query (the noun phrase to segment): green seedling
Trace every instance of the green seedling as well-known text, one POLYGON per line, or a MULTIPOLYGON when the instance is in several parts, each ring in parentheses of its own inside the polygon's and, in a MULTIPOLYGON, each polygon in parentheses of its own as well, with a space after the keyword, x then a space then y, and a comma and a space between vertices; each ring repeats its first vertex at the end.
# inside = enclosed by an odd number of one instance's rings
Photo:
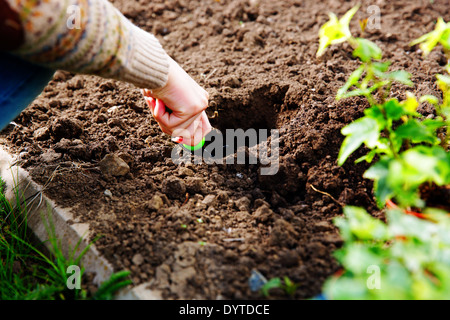
POLYGON ((345 270, 342 274, 329 278, 324 285, 325 296, 329 299, 366 299, 371 300, 380 299, 384 300, 397 299, 403 300, 416 299, 450 299, 450 275, 448 271, 450 267, 450 218, 443 212, 435 210, 427 212, 435 222, 407 215, 398 210, 388 210, 386 224, 368 214, 364 209, 348 206, 344 208, 344 217, 335 218, 335 224, 339 227, 341 236, 344 241, 343 247, 336 251, 334 255, 345 270))
MULTIPOLYGON (((439 98, 427 95, 418 99, 410 92, 405 92, 406 98, 401 101, 391 97, 391 86, 395 82, 412 87, 411 74, 403 70, 389 71, 390 61, 382 62, 382 50, 373 42, 366 39, 352 37, 348 27, 351 18, 358 8, 354 7, 339 20, 332 13, 329 21, 319 31, 321 45, 317 53, 320 56, 328 45, 347 41, 353 48, 353 56, 360 60, 361 64, 351 75, 343 87, 338 90, 336 100, 358 96, 365 97, 371 106, 364 111, 365 116, 342 128, 342 134, 346 137, 342 143, 338 157, 338 164, 343 165, 351 155, 364 144, 370 151, 355 162, 366 161, 370 163, 377 157, 378 161, 365 173, 365 177, 374 180, 375 195, 379 206, 383 207, 387 200, 394 198, 402 208, 412 206, 422 208, 426 205, 420 198, 419 187, 425 183, 434 183, 439 186, 450 185, 450 156, 448 152, 450 134, 450 97, 450 77, 446 75, 437 75, 437 83, 443 94, 443 101, 439 104, 439 98), (416 110, 421 102, 429 102, 435 106, 436 114, 435 119, 425 119, 416 110)), ((425 54, 429 53, 438 42, 447 50, 450 46, 450 25, 439 19, 434 31, 412 42, 413 45, 421 43, 425 54)))
POLYGON ((288 278, 290 277, 285 276, 282 281, 278 276, 267 281, 261 288, 261 292, 265 297, 269 297, 270 296, 269 291, 276 288, 282 289, 285 293, 291 297, 293 297, 295 293, 299 286, 299 284, 293 282, 288 278))
POLYGON ((420 48, 423 52, 424 55, 428 55, 432 51, 436 45, 441 44, 447 53, 450 49, 450 22, 446 23, 441 17, 438 19, 434 30, 426 34, 411 42, 410 45, 412 46, 420 44, 420 48))

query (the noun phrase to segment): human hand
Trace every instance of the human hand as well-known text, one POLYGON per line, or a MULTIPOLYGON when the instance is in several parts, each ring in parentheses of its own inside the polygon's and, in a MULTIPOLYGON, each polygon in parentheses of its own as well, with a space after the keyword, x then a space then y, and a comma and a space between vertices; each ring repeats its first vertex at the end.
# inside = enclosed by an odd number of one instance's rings
POLYGON ((141 90, 154 118, 158 123, 162 131, 172 136, 178 142, 188 145, 194 146, 200 143, 202 140, 212 129, 205 111, 208 105, 208 93, 195 82, 173 59, 169 58, 169 74, 167 83, 164 87, 150 90, 146 89, 141 90))

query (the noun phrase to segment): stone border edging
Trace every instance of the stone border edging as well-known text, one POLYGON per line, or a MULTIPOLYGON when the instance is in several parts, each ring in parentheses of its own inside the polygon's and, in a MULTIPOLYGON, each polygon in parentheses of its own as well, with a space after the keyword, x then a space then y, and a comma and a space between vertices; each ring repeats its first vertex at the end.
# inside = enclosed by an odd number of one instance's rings
MULTIPOLYGON (((51 213, 50 218, 54 225, 55 234, 61 241, 62 251, 66 257, 70 251, 77 243, 81 239, 83 239, 78 252, 84 249, 88 245, 86 240, 89 236, 89 224, 85 223, 69 223, 73 216, 69 208, 63 208, 47 197, 42 192, 43 187, 34 182, 27 171, 15 164, 15 157, 10 154, 0 144, 0 176, 7 184, 6 195, 9 200, 15 201, 15 195, 12 186, 17 185, 19 193, 26 199, 31 199, 27 205, 28 219, 28 226, 34 233, 40 241, 44 242, 49 250, 52 250, 48 241, 48 234, 42 219, 51 213)), ((85 271, 95 273, 94 284, 98 285, 107 280, 114 271, 113 267, 105 258, 103 258, 93 244, 86 253, 82 260, 85 271)), ((160 300, 162 298, 159 292, 146 289, 149 283, 145 283, 140 285, 129 288, 123 289, 116 295, 116 299, 123 300, 160 300)))

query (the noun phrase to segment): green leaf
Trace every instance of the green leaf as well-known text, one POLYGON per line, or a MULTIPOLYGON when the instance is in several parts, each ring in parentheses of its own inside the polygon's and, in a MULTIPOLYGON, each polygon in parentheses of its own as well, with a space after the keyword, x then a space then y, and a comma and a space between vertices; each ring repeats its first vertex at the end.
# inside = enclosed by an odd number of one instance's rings
POLYGON ((437 119, 425 119, 421 122, 424 126, 428 127, 427 128, 430 132, 434 132, 439 128, 446 126, 446 122, 441 119, 443 118, 440 117, 435 118, 437 119))
POLYGON ((445 49, 450 50, 450 22, 448 23, 447 24, 447 28, 443 33, 441 37, 440 42, 445 49))
POLYGON ((347 232, 350 232, 351 236, 355 239, 362 240, 383 240, 388 238, 387 228, 385 224, 379 220, 369 215, 365 209, 357 207, 351 206, 345 206, 343 210, 346 218, 337 222, 340 229, 347 228, 347 232))
POLYGON ((409 44, 412 46, 420 43, 420 47, 423 52, 425 56, 429 54, 438 43, 441 43, 445 48, 450 49, 449 36, 450 38, 450 23, 446 23, 440 16, 437 21, 435 28, 432 32, 428 33, 413 41, 409 44))
POLYGON ((401 138, 407 139, 414 143, 421 143, 423 142, 431 144, 437 144, 441 141, 436 137, 434 130, 436 123, 432 122, 426 122, 430 126, 425 125, 416 119, 411 119, 396 129, 395 132, 396 135, 401 138))
POLYGON ((277 288, 281 288, 282 284, 281 278, 277 277, 269 280, 262 286, 261 291, 264 296, 268 297, 269 295, 269 291, 272 289, 277 288))
POLYGON ((363 96, 367 97, 371 95, 373 92, 386 85, 390 82, 387 81, 379 81, 381 82, 377 82, 371 87, 363 89, 357 89, 344 93, 340 96, 338 95, 337 99, 339 99, 357 96, 363 96))
POLYGON ((386 200, 391 198, 394 192, 394 191, 390 185, 388 180, 390 172, 389 168, 390 166, 390 161, 396 161, 390 158, 385 157, 373 165, 364 173, 363 177, 369 179, 374 180, 374 190, 377 202, 380 208, 385 206, 386 200))
POLYGON ((352 73, 343 87, 342 87, 338 90, 336 99, 339 100, 352 86, 357 84, 359 81, 364 71, 364 66, 362 65, 354 71, 352 73))
MULTIPOLYGON (((346 247, 346 253, 341 262, 345 267, 349 271, 354 275, 358 275, 367 276, 367 267, 375 265, 379 266, 383 264, 383 256, 378 254, 377 250, 373 250, 370 246, 360 242, 354 242, 346 247)), ((365 220, 366 224, 361 227, 365 228, 368 225, 376 231, 381 233, 383 235, 381 239, 385 239, 388 232, 386 226, 381 221, 372 218, 371 220, 365 220)), ((357 239, 360 240, 378 240, 379 238, 372 237, 373 230, 369 230, 364 239, 357 239)), ((363 231, 360 228, 358 232, 363 231)))
POLYGON ((433 105, 438 105, 439 103, 439 99, 436 97, 432 95, 424 95, 420 97, 419 101, 420 103, 427 102, 428 102, 433 105))
POLYGON ((447 180, 446 176, 450 173, 450 165, 447 161, 447 153, 439 146, 431 147, 419 146, 405 151, 401 156, 408 165, 409 169, 405 174, 405 180, 412 185, 419 185, 426 181, 430 181, 434 182, 438 185, 445 185, 447 180))
POLYGON ((401 104, 406 111, 408 115, 415 116, 415 117, 419 117, 422 116, 418 113, 416 111, 419 105, 419 103, 416 98, 410 91, 406 92, 407 99, 402 101, 401 104))
POLYGON ((367 154, 359 158, 355 161, 356 164, 362 162, 362 161, 366 161, 367 163, 371 163, 376 155, 378 154, 378 148, 372 150, 367 154))
POLYGON ((395 81, 409 86, 413 86, 413 82, 410 80, 411 76, 411 74, 403 70, 398 70, 390 72, 387 72, 390 65, 390 61, 384 63, 380 62, 373 62, 372 65, 372 69, 374 73, 374 75, 380 79, 383 79, 391 81, 395 81))
POLYGON ((361 38, 356 38, 356 41, 358 45, 356 49, 352 52, 355 57, 361 58, 359 59, 364 62, 368 62, 372 60, 380 60, 382 57, 382 52, 380 48, 373 42, 369 40, 361 38))
POLYGON ((343 135, 347 136, 344 140, 341 146, 338 158, 338 164, 342 166, 349 156, 364 143, 370 148, 374 148, 376 144, 380 134, 379 126, 376 120, 368 117, 363 117, 344 127, 341 131, 343 135))
POLYGON ((398 71, 393 71, 387 74, 386 73, 386 78, 389 79, 393 80, 408 86, 413 86, 413 82, 410 80, 411 76, 411 74, 403 70, 396 70, 398 71))
POLYGON ((407 114, 404 108, 400 102, 395 98, 393 98, 387 101, 382 105, 388 119, 392 121, 399 120, 402 116, 407 114))
POLYGON ((391 63, 390 61, 383 62, 379 62, 375 61, 372 63, 372 67, 375 73, 375 75, 379 77, 380 78, 382 78, 383 73, 387 72, 391 63))
POLYGON ((386 127, 387 123, 385 116, 381 108, 383 106, 375 105, 371 107, 364 110, 364 114, 368 117, 372 118, 372 119, 376 120, 380 128, 380 131, 384 129, 386 127))

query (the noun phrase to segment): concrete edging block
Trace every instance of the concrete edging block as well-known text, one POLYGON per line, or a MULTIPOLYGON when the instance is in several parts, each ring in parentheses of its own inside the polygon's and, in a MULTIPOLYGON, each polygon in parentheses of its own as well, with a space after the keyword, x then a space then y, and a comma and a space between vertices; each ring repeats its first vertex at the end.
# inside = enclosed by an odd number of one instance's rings
MULTIPOLYGON (((28 225, 39 240, 45 243, 47 248, 51 251, 52 249, 51 244, 48 240, 49 236, 44 221, 51 221, 54 226, 54 232, 56 237, 60 240, 63 253, 67 256, 81 239, 81 243, 79 248, 77 254, 88 245, 87 239, 89 238, 89 225, 85 223, 69 223, 73 216, 69 208, 63 208, 47 197, 42 193, 43 187, 32 180, 28 172, 16 164, 16 158, 10 154, 0 145, 0 176, 6 183, 6 195, 9 200, 15 202, 16 200, 15 192, 19 192, 23 199, 30 199, 27 206, 28 218, 28 225), (12 190, 15 185, 18 190, 12 190)), ((107 280, 114 271, 112 265, 103 257, 100 254, 93 244, 89 249, 83 258, 82 263, 85 271, 95 273, 94 284, 98 285, 107 280)), ((149 283, 145 283, 138 286, 124 289, 117 293, 116 299, 127 300, 157 300, 162 299, 158 292, 146 289, 149 283)))

